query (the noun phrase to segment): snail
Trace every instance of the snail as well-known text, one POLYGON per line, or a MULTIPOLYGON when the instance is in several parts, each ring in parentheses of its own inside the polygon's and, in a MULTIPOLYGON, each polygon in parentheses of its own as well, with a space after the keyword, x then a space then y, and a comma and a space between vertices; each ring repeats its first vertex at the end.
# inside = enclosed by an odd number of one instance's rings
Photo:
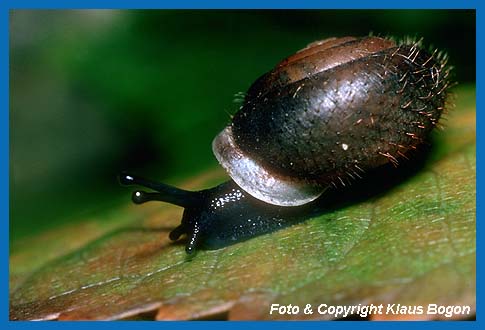
POLYGON ((170 239, 176 240, 185 233, 188 238, 186 252, 190 254, 198 247, 224 241, 236 241, 280 226, 310 205, 328 189, 347 185, 365 176, 367 172, 386 164, 397 165, 413 157, 413 152, 425 143, 429 134, 437 124, 444 109, 449 85, 449 70, 446 55, 437 51, 431 52, 421 46, 421 41, 397 42, 392 39, 369 36, 332 38, 315 42, 283 60, 251 85, 238 112, 232 117, 232 122, 215 137, 212 146, 215 157, 232 179, 211 189, 196 191, 187 191, 125 173, 119 178, 123 185, 141 185, 157 192, 134 191, 132 199, 136 204, 154 200, 168 202, 185 208, 180 225, 169 234, 170 239))

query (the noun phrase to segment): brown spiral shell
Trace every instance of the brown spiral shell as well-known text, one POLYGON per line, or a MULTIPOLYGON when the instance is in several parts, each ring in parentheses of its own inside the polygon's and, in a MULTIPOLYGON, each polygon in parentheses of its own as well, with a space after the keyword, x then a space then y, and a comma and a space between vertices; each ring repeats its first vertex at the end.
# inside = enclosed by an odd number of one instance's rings
POLYGON ((400 161, 409 157, 411 152, 425 142, 430 132, 436 125, 444 109, 449 82, 445 56, 425 50, 418 41, 398 43, 393 40, 376 37, 344 37, 328 39, 312 43, 297 53, 286 58, 252 84, 247 93, 243 105, 235 115, 231 124, 216 137, 213 143, 213 150, 216 157, 235 182, 253 196, 271 204, 290 206, 300 205, 315 199, 330 185, 345 185, 350 181, 361 177, 369 170, 389 162, 397 166, 400 161))

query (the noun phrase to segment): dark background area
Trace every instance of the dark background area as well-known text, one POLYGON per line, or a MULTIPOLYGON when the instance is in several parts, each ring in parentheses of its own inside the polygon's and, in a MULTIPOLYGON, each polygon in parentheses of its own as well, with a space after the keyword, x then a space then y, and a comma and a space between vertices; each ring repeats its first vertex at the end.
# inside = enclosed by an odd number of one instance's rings
POLYGON ((397 37, 424 37, 424 43, 448 52, 455 78, 461 84, 475 84, 475 12, 462 10, 410 10, 214 11, 153 10, 149 11, 87 10, 54 11, 40 10, 34 11, 16 10, 10 13, 10 232, 11 242, 67 221, 79 221, 85 216, 129 202, 130 191, 117 185, 116 175, 122 170, 129 170, 176 185, 183 179, 218 166, 211 150, 211 140, 228 122, 238 106, 236 93, 245 91, 256 78, 273 67, 277 62, 313 41, 335 36, 390 35, 397 37))

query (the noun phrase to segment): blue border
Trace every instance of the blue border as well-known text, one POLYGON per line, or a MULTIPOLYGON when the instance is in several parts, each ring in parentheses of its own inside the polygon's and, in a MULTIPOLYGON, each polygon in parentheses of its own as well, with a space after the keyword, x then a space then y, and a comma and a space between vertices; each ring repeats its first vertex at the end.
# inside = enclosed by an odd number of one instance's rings
MULTIPOLYGON (((483 7, 476 10, 476 20, 477 24, 476 39, 476 54, 477 58, 476 69, 476 110, 476 118, 477 146, 482 144, 482 140, 485 138, 482 132, 483 123, 485 119, 485 114, 481 111, 484 98, 482 94, 483 90, 483 77, 482 73, 484 72, 483 60, 478 60, 484 58, 484 51, 483 44, 484 40, 483 33, 484 29, 483 12, 483 7)), ((480 242, 479 238, 482 231, 483 233, 483 227, 478 220, 482 218, 481 216, 483 212, 480 202, 482 199, 479 187, 482 186, 483 178, 479 170, 482 159, 482 153, 481 149, 477 147, 476 153, 477 159, 477 173, 476 182, 477 186, 476 205, 476 212, 477 246, 477 255, 480 255, 480 242)), ((480 295, 483 291, 478 280, 477 283, 477 320, 480 320, 478 316, 479 312, 479 306, 480 295)), ((482 268, 477 257, 477 267, 476 278, 478 279, 482 272, 482 268)), ((480 313, 484 309, 480 308, 480 313)), ((481 319, 483 323, 483 317, 481 319)))
POLYGON ((8 319, 8 259, 9 239, 8 235, 9 231, 9 142, 9 126, 8 85, 9 81, 8 68, 9 62, 8 29, 9 13, 1 4, 0 17, 0 36, 1 40, 0 47, 0 61, 2 69, 0 79, 0 90, 2 103, 4 106, 0 112, 0 173, 0 207, 1 231, 1 236, 0 240, 2 243, 1 255, 3 270, 0 274, 1 280, 1 292, 5 292, 1 301, 2 321, 8 319))
POLYGON ((365 1, 353 0, 327 1, 309 0, 264 0, 260 1, 252 0, 247 1, 237 0, 230 1, 226 0, 212 0, 208 1, 194 0, 167 1, 169 3, 146 0, 121 0, 117 1, 109 0, 89 0, 85 1, 75 0, 60 1, 60 0, 39 1, 33 0, 5 0, 5 7, 14 9, 61 8, 124 8, 151 9, 155 8, 178 9, 279 9, 310 9, 314 8, 337 9, 426 9, 440 8, 453 9, 475 9, 479 0, 474 1, 466 0, 418 0, 396 1, 370 0, 365 1))
MULTIPOLYGON (((0 322, 1 327, 30 328, 81 328, 97 326, 108 328, 150 328, 159 329, 167 326, 179 329, 198 328, 211 328, 216 329, 229 327, 233 329, 261 328, 286 329, 298 327, 318 328, 325 327, 388 327, 407 328, 411 327, 452 328, 476 327, 480 325, 482 308, 477 303, 477 322, 395 322, 391 324, 384 322, 320 322, 188 322, 163 323, 153 322, 110 322, 106 323, 76 322, 8 322, 8 262, 9 176, 9 107, 8 103, 9 65, 9 9, 99 8, 143 8, 213 9, 217 8, 238 9, 281 9, 285 8, 302 9, 322 8, 331 9, 470 9, 477 9, 477 82, 477 141, 480 145, 483 138, 481 128, 485 115, 480 109, 483 103, 482 80, 483 64, 479 59, 484 58, 482 8, 479 0, 473 1, 461 0, 427 0, 377 1, 341 0, 322 3, 316 0, 256 0, 245 1, 237 0, 229 1, 215 0, 208 2, 192 0, 173 1, 165 4, 147 0, 102 0, 98 1, 88 0, 72 0, 68 1, 52 0, 45 1, 25 0, 0 0, 0 40, 1 44, 0 61, 3 70, 0 82, 0 93, 4 105, 0 115, 0 158, 0 194, 1 200, 0 211, 2 222, 0 231, 2 246, 1 254, 3 270, 0 274, 2 294, 1 305, 2 316, 0 322)), ((477 189, 477 220, 481 219, 482 210, 480 206, 481 192, 477 189)), ((480 302, 481 282, 477 280, 477 302, 480 302)), ((477 148, 477 162, 479 168, 482 160, 482 152, 477 148)), ((482 176, 477 169, 477 188, 481 185, 482 176)), ((477 279, 481 273, 480 263, 477 263, 477 279)), ((478 238, 481 232, 480 221, 477 221, 478 238)), ((477 249, 481 248, 477 241, 477 249)))

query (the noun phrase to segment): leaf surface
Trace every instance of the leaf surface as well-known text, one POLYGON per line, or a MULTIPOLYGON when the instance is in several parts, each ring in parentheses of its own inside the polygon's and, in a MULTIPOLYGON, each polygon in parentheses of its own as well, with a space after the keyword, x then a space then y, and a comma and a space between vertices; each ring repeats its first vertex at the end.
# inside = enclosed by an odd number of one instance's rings
MULTIPOLYGON (((420 170, 385 192, 349 203, 287 228, 216 250, 200 250, 194 258, 187 257, 181 242, 169 242, 168 234, 180 221, 181 209, 159 203, 140 206, 123 205, 78 225, 65 226, 14 245, 10 259, 10 319, 124 319, 128 318, 187 319, 219 318, 242 319, 332 319, 332 315, 321 315, 315 311, 319 305, 397 304, 406 305, 470 305, 475 311, 475 215, 476 178, 475 157, 475 102, 474 85, 457 89, 456 108, 447 115, 446 129, 435 134, 431 153, 420 170), (268 313, 272 303, 283 305, 313 306, 314 314, 282 315, 268 313)), ((186 184, 186 188, 201 188, 223 179, 224 174, 219 170, 206 174, 186 184)), ((413 319, 446 318, 442 315, 424 315, 370 315, 371 319, 413 319)), ((454 315, 454 319, 471 316, 454 315)))

